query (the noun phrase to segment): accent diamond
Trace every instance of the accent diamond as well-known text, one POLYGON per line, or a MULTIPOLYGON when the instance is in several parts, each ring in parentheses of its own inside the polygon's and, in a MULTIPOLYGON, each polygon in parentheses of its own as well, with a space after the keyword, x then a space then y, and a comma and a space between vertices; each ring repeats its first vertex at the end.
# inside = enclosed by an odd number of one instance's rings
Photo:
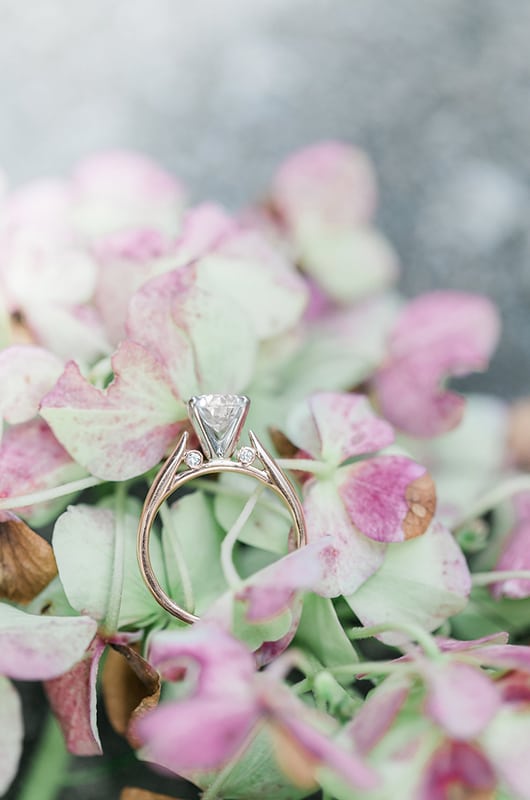
POLYGON ((196 468, 200 466, 203 461, 203 455, 197 450, 191 450, 187 451, 184 457, 184 460, 188 467, 192 468, 196 468))
POLYGON ((254 449, 248 446, 243 446, 239 451, 238 456, 238 460, 244 465, 249 465, 253 462, 256 457, 256 453, 254 449))
POLYGON ((188 404, 190 418, 205 453, 210 458, 229 458, 236 446, 238 438, 246 418, 250 401, 247 397, 232 394, 226 395, 218 395, 213 394, 192 397, 188 404))

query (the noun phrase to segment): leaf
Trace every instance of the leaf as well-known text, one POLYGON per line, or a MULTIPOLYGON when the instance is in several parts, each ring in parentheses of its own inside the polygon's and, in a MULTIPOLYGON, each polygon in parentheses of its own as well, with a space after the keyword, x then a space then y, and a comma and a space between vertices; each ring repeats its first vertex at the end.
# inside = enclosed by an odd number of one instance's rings
POLYGON ((0 597, 14 603, 23 604, 28 603, 45 588, 57 574, 57 566, 51 546, 45 539, 34 532, 25 523, 9 512, 0 512, 0 597))

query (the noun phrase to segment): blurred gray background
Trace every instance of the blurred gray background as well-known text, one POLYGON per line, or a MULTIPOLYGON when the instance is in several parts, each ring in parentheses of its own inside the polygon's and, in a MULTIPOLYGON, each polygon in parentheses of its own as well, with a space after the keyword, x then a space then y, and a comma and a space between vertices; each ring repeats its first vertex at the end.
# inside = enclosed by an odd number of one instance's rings
POLYGON ((194 200, 212 197, 235 208, 260 195, 279 160, 291 150, 320 138, 339 137, 365 147, 375 161, 380 181, 380 224, 396 245, 403 265, 403 288, 408 293, 444 286, 484 291, 499 301, 505 324, 502 343, 489 374, 475 379, 471 385, 511 396, 530 391, 530 212, 530 4, 525 0, 428 0, 192 0, 93 0, 89 3, 43 0, 38 3, 0 0, 0 161, 15 183, 38 175, 67 171, 78 158, 98 148, 121 145, 140 149, 156 157, 186 180, 194 200))

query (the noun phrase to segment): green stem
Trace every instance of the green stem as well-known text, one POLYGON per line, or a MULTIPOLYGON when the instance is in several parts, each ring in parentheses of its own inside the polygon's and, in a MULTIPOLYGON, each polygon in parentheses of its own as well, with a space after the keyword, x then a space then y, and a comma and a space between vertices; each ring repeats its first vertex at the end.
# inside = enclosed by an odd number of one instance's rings
POLYGON ((338 677, 349 677, 353 678, 364 673, 379 675, 391 674, 395 672, 399 672, 404 673, 416 670, 416 665, 412 662, 401 661, 397 662, 379 661, 368 661, 364 662, 360 661, 347 665, 326 668, 326 672, 338 677))
POLYGON ((51 713, 46 722, 26 776, 23 782, 17 800, 55 800, 59 795, 68 766, 70 760, 70 756, 65 747, 63 736, 58 723, 51 713))
POLYGON ((106 482, 93 476, 89 476, 69 483, 47 489, 16 497, 9 497, 0 499, 0 510, 7 510, 21 508, 39 503, 47 502, 61 497, 76 493, 101 484, 106 482))
POLYGON ((287 469, 296 471, 309 472, 318 475, 319 477, 323 477, 330 473, 335 469, 334 465, 322 461, 310 459, 298 459, 277 459, 277 464, 283 469, 287 469))
POLYGON ((519 492, 523 491, 530 490, 530 475, 525 474, 512 477, 507 480, 488 492, 476 501, 460 520, 453 525, 453 530, 457 530, 474 519, 483 515, 490 510, 519 492))
POLYGON ((530 580, 530 570, 510 570, 506 571, 500 571, 480 572, 472 574, 472 582, 473 586, 486 586, 501 581, 515 579, 523 579, 530 580))
POLYGON ((125 541, 125 510, 127 495, 127 485, 124 481, 116 484, 114 499, 114 547, 111 583, 107 605, 107 611, 104 622, 104 628, 110 632, 114 632, 118 629, 124 581, 125 541))
POLYGON ((189 611, 193 613, 195 609, 195 601, 192 582, 185 556, 177 530, 170 509, 165 502, 160 509, 160 515, 164 529, 170 539, 171 546, 178 570, 181 585, 184 598, 185 608, 189 611))
POLYGON ((255 507, 262 490, 262 486, 258 486, 252 493, 248 499, 239 515, 223 540, 221 547, 221 566, 226 580, 228 584, 235 592, 241 588, 242 580, 235 567, 233 560, 233 550, 236 542, 243 528, 255 507))
POLYGON ((436 641, 432 635, 418 626, 411 623, 403 623, 396 622, 392 623, 385 623, 369 627, 363 627, 355 628, 348 632, 349 639, 357 640, 371 637, 381 633, 392 632, 397 632, 402 633, 409 637, 411 641, 416 641, 423 649, 426 655, 434 659, 440 658, 440 651, 437 645, 436 641))

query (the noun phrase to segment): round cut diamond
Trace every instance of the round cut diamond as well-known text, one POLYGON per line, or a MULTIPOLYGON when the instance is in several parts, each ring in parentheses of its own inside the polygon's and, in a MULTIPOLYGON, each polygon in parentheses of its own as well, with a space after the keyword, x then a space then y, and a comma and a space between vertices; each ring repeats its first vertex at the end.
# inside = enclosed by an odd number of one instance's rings
POLYGON ((243 446, 240 450, 238 454, 238 458, 241 463, 245 465, 250 465, 254 460, 256 456, 256 453, 254 449, 248 446, 243 446))
POLYGON ((195 450, 189 450, 185 455, 184 459, 186 464, 191 468, 197 468, 202 464, 203 460, 203 456, 199 451, 195 450))
POLYGON ((189 414, 196 433, 205 453, 208 458, 229 458, 234 450, 248 411, 249 400, 246 396, 230 394, 224 395, 211 394, 192 397, 188 403, 189 414))

